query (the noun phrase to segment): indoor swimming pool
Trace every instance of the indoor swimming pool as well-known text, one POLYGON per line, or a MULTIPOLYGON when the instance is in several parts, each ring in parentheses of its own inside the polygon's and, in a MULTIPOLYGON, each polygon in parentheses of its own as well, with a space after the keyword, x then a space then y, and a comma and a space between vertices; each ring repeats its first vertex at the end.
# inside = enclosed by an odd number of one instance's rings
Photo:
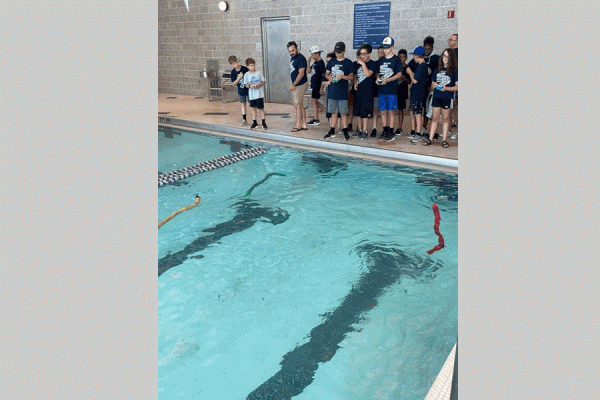
POLYGON ((376 162, 159 126, 158 139, 159 178, 170 172, 232 154, 262 147, 263 153, 211 169, 161 185, 158 189, 158 222, 200 198, 200 204, 174 217, 158 229, 158 397, 162 399, 251 399, 350 400, 379 399, 423 400, 458 337, 458 178, 455 174, 376 162), (439 231, 443 235, 445 247, 428 255, 439 239, 434 230, 434 202, 440 209, 439 231))

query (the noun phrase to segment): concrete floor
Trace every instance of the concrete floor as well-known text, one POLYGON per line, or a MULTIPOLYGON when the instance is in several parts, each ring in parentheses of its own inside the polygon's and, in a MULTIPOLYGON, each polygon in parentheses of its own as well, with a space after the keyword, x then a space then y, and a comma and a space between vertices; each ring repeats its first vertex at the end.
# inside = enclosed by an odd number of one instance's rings
MULTIPOLYGON (((236 101, 208 100, 210 99, 191 96, 162 94, 158 94, 158 115, 159 123, 169 125, 179 125, 191 129, 210 130, 229 135, 260 139, 266 141, 306 148, 316 147, 322 151, 396 163, 399 163, 456 173, 458 172, 458 140, 448 140, 450 148, 442 148, 440 139, 430 146, 423 146, 421 142, 413 145, 406 135, 410 130, 410 119, 406 110, 402 129, 406 133, 390 143, 379 141, 375 138, 361 139, 353 138, 347 141, 339 134, 333 138, 323 139, 329 128, 325 115, 320 113, 321 126, 308 126, 308 130, 290 132, 296 120, 294 106, 285 104, 266 103, 265 107, 267 130, 260 127, 251 130, 252 117, 249 108, 247 114, 249 124, 241 128, 241 104, 236 101)), ((312 119, 312 106, 307 109, 307 120, 312 119)), ((378 124, 378 135, 382 132, 380 118, 378 124)), ((437 132, 442 132, 440 123, 437 132)), ((353 122, 356 129, 357 118, 353 122)))

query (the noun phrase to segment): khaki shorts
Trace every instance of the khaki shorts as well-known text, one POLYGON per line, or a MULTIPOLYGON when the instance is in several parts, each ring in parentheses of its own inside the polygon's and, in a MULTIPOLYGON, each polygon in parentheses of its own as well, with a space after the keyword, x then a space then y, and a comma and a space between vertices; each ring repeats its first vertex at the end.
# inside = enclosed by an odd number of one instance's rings
POLYGON ((308 82, 305 83, 301 85, 297 86, 296 86, 292 92, 293 96, 293 103, 303 103, 304 99, 304 96, 307 90, 308 86, 308 82))

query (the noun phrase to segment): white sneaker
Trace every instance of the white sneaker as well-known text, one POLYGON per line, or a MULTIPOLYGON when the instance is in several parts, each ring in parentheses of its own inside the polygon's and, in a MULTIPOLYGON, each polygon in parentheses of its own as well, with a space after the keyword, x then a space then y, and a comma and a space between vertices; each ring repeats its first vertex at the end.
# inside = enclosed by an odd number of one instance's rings
POLYGON ((246 126, 247 124, 247 120, 243 120, 241 124, 239 125, 242 126, 246 126))
POLYGON ((458 136, 457 132, 453 132, 450 137, 451 140, 457 140, 458 136))

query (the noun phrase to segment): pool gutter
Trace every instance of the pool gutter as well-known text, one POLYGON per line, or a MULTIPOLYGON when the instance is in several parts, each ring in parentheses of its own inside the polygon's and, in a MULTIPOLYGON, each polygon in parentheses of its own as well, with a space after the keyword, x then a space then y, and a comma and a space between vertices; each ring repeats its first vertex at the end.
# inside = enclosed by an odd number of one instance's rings
POLYGON ((237 136, 260 139, 293 145, 326 150, 353 155, 364 158, 379 158, 401 162, 416 164, 420 164, 435 168, 441 168, 450 172, 458 173, 458 160, 382 149, 363 146, 317 140, 280 134, 257 131, 221 125, 197 122, 173 118, 159 117, 158 120, 159 124, 179 126, 197 129, 202 129, 231 134, 237 136))

